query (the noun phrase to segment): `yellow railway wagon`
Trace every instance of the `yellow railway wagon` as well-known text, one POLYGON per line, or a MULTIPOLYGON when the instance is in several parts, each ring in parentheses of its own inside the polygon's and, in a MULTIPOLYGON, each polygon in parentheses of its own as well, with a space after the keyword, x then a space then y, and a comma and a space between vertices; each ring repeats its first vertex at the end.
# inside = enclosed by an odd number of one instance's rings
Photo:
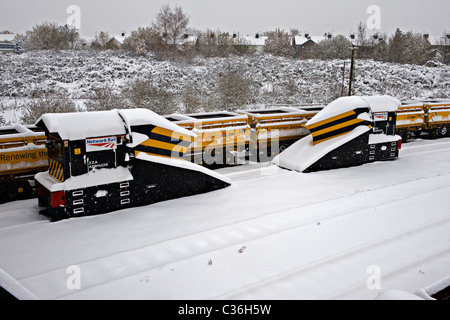
POLYGON ((249 122, 251 129, 251 139, 250 152, 253 156, 257 150, 258 161, 268 160, 272 157, 281 152, 293 143, 309 134, 309 130, 304 125, 320 111, 321 107, 315 107, 309 110, 297 108, 280 106, 254 110, 239 110, 238 113, 248 116, 249 122))
POLYGON ((46 143, 46 138, 45 134, 35 127, 31 126, 16 125, 0 128, 0 202, 4 202, 12 199, 29 197, 35 193, 34 179, 33 178, 36 173, 48 170, 48 163, 46 143))
POLYGON ((427 128, 432 138, 438 138, 447 136, 449 134, 450 124, 450 101, 442 101, 444 102, 430 103, 425 103, 424 106, 427 128))
POLYGON ((426 121, 424 107, 423 103, 414 103, 412 104, 407 104, 400 106, 397 111, 396 130, 397 134, 401 136, 403 141, 407 142, 406 141, 411 138, 411 133, 420 134, 420 132, 426 129, 426 121))
POLYGON ((183 115, 175 114, 166 116, 167 119, 186 129, 190 130, 197 135, 186 153, 190 161, 208 166, 240 164, 244 162, 243 160, 247 152, 250 139, 250 127, 248 123, 248 118, 246 115, 225 111, 217 112, 190 114, 183 115))

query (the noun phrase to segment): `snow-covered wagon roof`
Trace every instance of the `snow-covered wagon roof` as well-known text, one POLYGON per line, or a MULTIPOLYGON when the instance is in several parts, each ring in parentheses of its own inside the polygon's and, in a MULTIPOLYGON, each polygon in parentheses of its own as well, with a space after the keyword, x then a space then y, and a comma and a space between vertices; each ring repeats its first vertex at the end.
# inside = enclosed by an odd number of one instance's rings
POLYGON ((62 140, 82 140, 87 138, 118 135, 122 135, 126 134, 126 128, 123 121, 116 111, 97 111, 95 112, 63 113, 45 114, 40 117, 36 123, 37 126, 45 126, 49 133, 55 133, 59 135, 62 140))
POLYGON ((192 132, 182 128, 148 109, 125 109, 119 110, 88 112, 52 114, 45 114, 38 119, 36 125, 46 127, 49 133, 57 133, 62 140, 82 140, 86 138, 119 135, 124 135, 133 126, 148 125, 152 125, 191 136, 196 136, 192 132))

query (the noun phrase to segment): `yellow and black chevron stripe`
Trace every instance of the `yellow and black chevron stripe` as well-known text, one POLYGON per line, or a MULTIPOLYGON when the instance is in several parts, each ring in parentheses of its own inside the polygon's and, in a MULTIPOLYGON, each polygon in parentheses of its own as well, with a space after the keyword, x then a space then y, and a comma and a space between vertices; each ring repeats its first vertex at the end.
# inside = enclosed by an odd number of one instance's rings
POLYGON ((49 164, 49 171, 50 175, 54 177, 56 179, 61 182, 64 182, 64 172, 62 164, 52 159, 50 159, 49 164))
POLYGON ((136 151, 143 152, 153 155, 175 158, 183 158, 183 157, 193 140, 193 136, 186 135, 163 128, 159 127, 155 127, 151 130, 150 134, 146 133, 149 137, 149 139, 143 142, 135 148, 136 151))
POLYGON ((369 112, 369 108, 358 108, 327 119, 321 121, 305 127, 312 133, 313 139, 313 145, 326 141, 345 134, 351 131, 355 128, 361 125, 366 125, 371 127, 371 122, 362 119, 358 119, 358 116, 362 113, 369 112))

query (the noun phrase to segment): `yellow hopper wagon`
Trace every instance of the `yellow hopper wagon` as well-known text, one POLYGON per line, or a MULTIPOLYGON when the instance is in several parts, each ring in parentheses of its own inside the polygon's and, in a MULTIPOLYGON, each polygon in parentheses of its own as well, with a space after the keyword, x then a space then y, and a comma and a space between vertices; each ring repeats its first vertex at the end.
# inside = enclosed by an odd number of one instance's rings
POLYGON ((264 162, 270 160, 271 158, 284 150, 292 144, 310 133, 305 124, 319 112, 320 108, 316 107, 308 110, 290 107, 278 106, 280 107, 267 107, 262 109, 252 110, 241 110, 237 112, 248 116, 249 122, 251 129, 251 141, 250 148, 251 160, 264 162))
POLYGON ((404 104, 399 107, 397 111, 397 115, 396 128, 397 134, 402 137, 402 141, 406 142, 411 138, 413 134, 416 136, 420 135, 421 132, 426 129, 426 123, 424 107, 423 103, 413 103, 411 104, 404 104))
POLYGON ((426 124, 426 128, 431 138, 438 138, 445 137, 449 135, 450 125, 450 101, 445 101, 430 103, 424 103, 424 108, 426 124))
POLYGON ((0 202, 4 202, 17 199, 24 199, 35 195, 36 190, 34 180, 34 175, 39 172, 46 171, 48 167, 47 150, 45 145, 46 139, 44 132, 33 126, 26 126, 15 124, 16 125, 0 128, 0 202))
POLYGON ((192 162, 209 167, 214 167, 228 165, 243 164, 247 153, 250 140, 250 127, 248 123, 248 118, 246 115, 225 111, 217 112, 190 114, 183 115, 179 114, 174 114, 166 116, 165 118, 186 129, 194 133, 196 137, 186 153, 186 157, 192 162))

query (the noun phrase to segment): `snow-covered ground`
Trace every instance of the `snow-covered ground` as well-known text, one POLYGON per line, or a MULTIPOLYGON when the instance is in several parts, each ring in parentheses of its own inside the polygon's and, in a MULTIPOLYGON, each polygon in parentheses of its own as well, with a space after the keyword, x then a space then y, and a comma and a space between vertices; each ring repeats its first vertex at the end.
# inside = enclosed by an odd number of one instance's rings
MULTIPOLYGON (((191 61, 160 61, 150 57, 134 57, 124 52, 80 50, 82 51, 32 51, 19 55, 0 55, 0 105, 7 109, 12 105, 21 103, 23 98, 34 98, 46 93, 62 92, 79 102, 94 95, 95 89, 107 88, 118 94, 123 94, 135 80, 150 80, 155 87, 173 94, 179 99, 186 92, 194 88, 198 95, 212 98, 217 95, 217 80, 229 70, 238 70, 249 79, 254 89, 248 103, 254 104, 275 103, 315 103, 328 104, 341 94, 343 60, 322 61, 318 60, 301 60, 268 55, 242 56, 231 56, 227 58, 196 58, 191 61)), ((354 95, 391 95, 401 100, 439 98, 450 98, 448 90, 450 75, 450 67, 443 65, 436 67, 394 64, 368 60, 357 60, 355 70, 354 95)), ((345 77, 345 88, 348 88, 349 70, 348 61, 345 77)))
POLYGON ((51 223, 39 216, 36 199, 0 205, 0 284, 20 298, 65 299, 375 299, 383 290, 395 289, 413 293, 448 276, 450 268, 450 212, 447 207, 450 188, 450 139, 434 140, 420 140, 404 145, 398 160, 368 164, 364 166, 306 174, 284 170, 270 164, 251 164, 217 170, 233 181, 233 186, 214 192, 106 214, 51 223))

